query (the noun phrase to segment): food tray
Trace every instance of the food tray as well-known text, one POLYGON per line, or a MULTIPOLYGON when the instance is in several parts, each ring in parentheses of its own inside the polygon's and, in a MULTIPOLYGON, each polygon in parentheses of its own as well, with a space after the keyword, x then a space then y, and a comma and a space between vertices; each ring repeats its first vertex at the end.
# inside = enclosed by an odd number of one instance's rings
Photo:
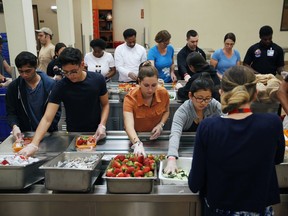
POLYGON ((0 189, 3 190, 19 190, 24 189, 41 180, 44 179, 44 173, 43 171, 38 169, 39 167, 47 161, 46 158, 42 158, 38 157, 40 160, 37 162, 31 163, 31 164, 15 166, 11 165, 5 166, 0 166, 0 189))
MULTIPOLYGON (((167 178, 163 176, 163 171, 166 166, 167 162, 167 159, 160 162, 159 174, 160 184, 167 185, 188 185, 188 181, 186 180, 177 179, 173 178, 167 178)), ((188 172, 188 174, 189 174, 191 167, 192 162, 192 158, 184 157, 179 157, 176 161, 178 169, 182 169, 188 172)))
POLYGON ((41 166, 40 169, 43 169, 45 172, 45 185, 46 189, 50 190, 61 191, 75 191, 82 192, 89 191, 92 187, 98 176, 100 172, 98 169, 101 165, 101 158, 103 157, 103 153, 79 152, 64 152, 57 157, 41 166), (74 159, 78 157, 83 158, 92 156, 97 154, 98 158, 95 162, 91 168, 66 168, 56 167, 59 161, 66 161, 72 159, 74 159))
MULTIPOLYGON (((105 172, 102 177, 102 178, 106 180, 107 190, 108 193, 125 194, 140 194, 151 193, 154 185, 154 180, 158 179, 157 178, 157 168, 155 168, 153 177, 107 177, 106 174, 106 170, 105 172)), ((110 167, 110 164, 107 166, 110 167)))

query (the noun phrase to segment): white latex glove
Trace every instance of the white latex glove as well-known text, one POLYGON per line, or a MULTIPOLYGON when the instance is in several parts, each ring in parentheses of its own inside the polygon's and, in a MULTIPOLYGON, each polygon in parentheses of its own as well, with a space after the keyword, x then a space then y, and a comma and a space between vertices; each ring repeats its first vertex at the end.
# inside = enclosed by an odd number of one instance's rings
POLYGON ((282 71, 281 74, 282 78, 285 79, 287 77, 288 73, 287 71, 282 71))
POLYGON ((16 141, 21 141, 23 137, 22 136, 21 131, 19 127, 15 125, 13 128, 12 133, 12 134, 16 141))
POLYGON ((0 86, 5 87, 9 86, 9 85, 12 81, 12 79, 10 78, 6 78, 6 82, 0 84, 0 86))
POLYGON ((136 81, 138 77, 137 76, 134 72, 129 72, 128 75, 128 77, 132 78, 131 79, 136 81))
POLYGON ((143 145, 144 144, 140 141, 137 142, 130 147, 135 150, 134 151, 133 153, 138 156, 144 155, 142 156, 146 157, 146 155, 143 145))
POLYGON ((106 137, 106 127, 104 125, 100 124, 99 124, 95 134, 94 135, 94 136, 96 140, 97 141, 98 141, 106 137))
POLYGON ((175 87, 176 90, 178 90, 178 89, 183 87, 183 86, 181 83, 177 83, 175 87))
POLYGON ((178 168, 177 169, 176 158, 174 157, 170 157, 172 156, 168 157, 167 162, 167 164, 164 170, 164 173, 170 174, 168 173, 173 173, 177 172, 178 168))
POLYGON ((163 130, 163 126, 162 123, 157 124, 154 128, 153 128, 151 133, 153 134, 150 136, 150 140, 154 140, 158 138, 163 130))
POLYGON ((191 77, 189 74, 186 74, 184 77, 184 79, 187 83, 191 77))
POLYGON ((35 154, 38 150, 39 149, 38 146, 32 143, 29 144, 17 153, 20 155, 22 155, 26 157, 29 157, 35 154))

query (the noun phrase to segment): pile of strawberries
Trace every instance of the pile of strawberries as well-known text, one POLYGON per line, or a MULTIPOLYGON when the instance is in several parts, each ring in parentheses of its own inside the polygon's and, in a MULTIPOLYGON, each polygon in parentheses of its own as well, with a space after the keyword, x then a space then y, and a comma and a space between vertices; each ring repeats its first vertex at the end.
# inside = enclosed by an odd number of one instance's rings
POLYGON ((156 163, 155 159, 153 155, 148 155, 145 159, 144 156, 137 156, 133 154, 120 154, 115 157, 112 160, 109 165, 109 166, 106 171, 106 176, 109 177, 153 177, 154 175, 154 171, 156 167, 156 163))

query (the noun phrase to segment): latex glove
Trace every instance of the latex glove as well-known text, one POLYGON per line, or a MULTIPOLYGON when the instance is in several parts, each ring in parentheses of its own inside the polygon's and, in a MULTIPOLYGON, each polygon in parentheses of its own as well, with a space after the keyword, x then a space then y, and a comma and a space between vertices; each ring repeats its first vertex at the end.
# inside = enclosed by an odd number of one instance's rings
POLYGON ((144 155, 142 156, 146 157, 146 155, 143 145, 144 144, 140 141, 137 142, 130 147, 135 151, 133 153, 138 156, 144 155))
POLYGON ((167 164, 164 170, 164 173, 168 174, 172 173, 176 173, 178 169, 177 166, 176 162, 176 158, 175 157, 171 157, 171 155, 167 160, 167 164))
POLYGON ((9 85, 12 81, 12 79, 10 78, 6 78, 6 82, 0 84, 0 86, 5 87, 9 86, 9 85))
POLYGON ((128 75, 128 77, 132 78, 131 79, 136 81, 138 77, 137 76, 134 72, 129 72, 128 75))
POLYGON ((100 124, 99 124, 95 134, 94 135, 94 136, 96 140, 97 141, 98 141, 105 138, 106 136, 106 127, 104 125, 100 124))
POLYGON ((38 150, 39 149, 38 146, 32 143, 30 143, 17 153, 20 155, 22 155, 26 157, 29 157, 35 154, 38 150))
POLYGON ((154 127, 151 133, 153 134, 150 136, 150 140, 154 140, 158 138, 163 130, 163 127, 162 123, 160 123, 154 127))
POLYGON ((287 78, 288 76, 288 72, 287 71, 283 71, 282 70, 281 75, 283 79, 285 79, 285 81, 287 81, 285 78, 287 78))
POLYGON ((186 74, 184 77, 184 79, 187 83, 191 77, 189 74, 186 74))
POLYGON ((23 137, 22 136, 21 131, 19 127, 15 125, 13 128, 12 133, 12 134, 16 141, 21 141, 23 137))
POLYGON ((183 86, 181 83, 177 83, 175 87, 176 90, 178 90, 178 89, 183 87, 183 86))

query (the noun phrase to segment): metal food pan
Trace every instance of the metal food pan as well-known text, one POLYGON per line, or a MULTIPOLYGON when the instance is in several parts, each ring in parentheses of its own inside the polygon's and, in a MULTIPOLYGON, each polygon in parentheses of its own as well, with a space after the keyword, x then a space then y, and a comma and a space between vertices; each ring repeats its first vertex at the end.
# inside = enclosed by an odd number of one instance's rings
POLYGON ((288 161, 283 161, 285 162, 278 165, 276 165, 276 171, 278 182, 279 188, 288 188, 288 163, 287 163, 288 161))
POLYGON ((61 191, 75 191, 82 192, 89 191, 92 187, 100 173, 98 169, 101 165, 101 158, 103 157, 103 153, 73 152, 64 152, 57 157, 41 166, 40 169, 43 169, 45 172, 45 185, 46 189, 50 190, 61 191), (74 159, 78 157, 83 158, 92 156, 93 155, 97 155, 98 159, 91 168, 66 168, 56 167, 59 161, 65 161, 70 159, 74 159))
MULTIPOLYGON (((107 177, 106 174, 106 170, 105 172, 102 177, 102 178, 106 180, 107 190, 108 193, 112 193, 135 194, 140 194, 151 193, 153 189, 154 184, 154 180, 158 179, 157 178, 157 169, 155 168, 153 177, 107 177)), ((108 166, 107 170, 109 168, 109 164, 108 166)))
POLYGON ((31 163, 31 164, 15 166, 10 165, 6 166, 0 166, 0 189, 3 190, 19 190, 24 189, 41 180, 44 179, 44 172, 41 170, 39 170, 39 167, 47 161, 46 158, 38 158, 41 159, 37 162, 31 163))

